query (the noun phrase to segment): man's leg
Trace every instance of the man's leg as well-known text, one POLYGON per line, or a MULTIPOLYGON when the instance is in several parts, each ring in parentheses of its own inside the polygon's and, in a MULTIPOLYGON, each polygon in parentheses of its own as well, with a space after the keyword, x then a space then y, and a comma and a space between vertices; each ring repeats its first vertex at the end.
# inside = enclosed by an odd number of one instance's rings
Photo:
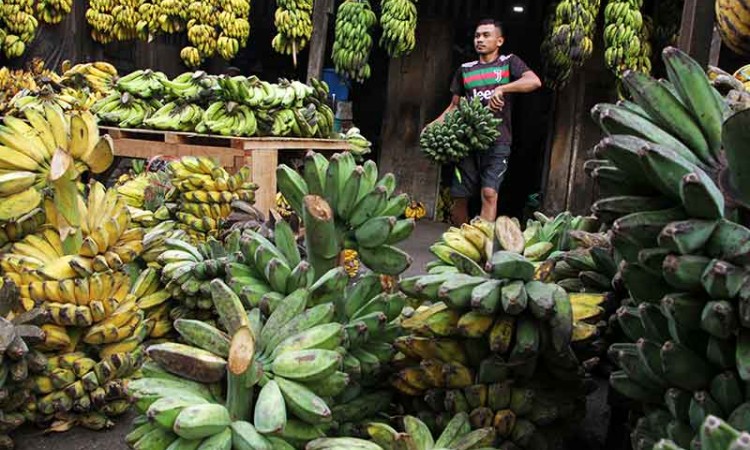
POLYGON ((507 169, 507 164, 510 153, 510 147, 506 145, 495 145, 480 156, 481 178, 481 196, 482 200, 481 217, 485 220, 494 222, 497 216, 498 193, 507 169))
POLYGON ((451 211, 451 223, 455 226, 459 226, 464 223, 468 223, 469 220, 468 215, 468 197, 453 197, 453 205, 451 211))
POLYGON ((475 195, 480 182, 479 159, 474 155, 467 155, 456 167, 451 187, 451 196, 454 203, 451 212, 451 221, 454 226, 460 226, 461 224, 469 222, 469 199, 475 195))
POLYGON ((483 220, 490 221, 495 221, 497 214, 497 209, 498 195, 497 191, 489 187, 483 187, 481 191, 481 198, 482 202, 481 211, 481 216, 483 220))

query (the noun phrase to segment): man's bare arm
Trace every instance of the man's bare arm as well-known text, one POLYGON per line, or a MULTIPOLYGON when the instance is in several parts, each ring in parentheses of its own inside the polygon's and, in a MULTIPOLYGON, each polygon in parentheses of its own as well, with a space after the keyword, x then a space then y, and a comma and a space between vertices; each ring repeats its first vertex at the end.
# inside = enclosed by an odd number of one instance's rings
POLYGON ((541 87, 542 83, 538 76, 533 71, 529 70, 524 72, 520 78, 515 81, 504 85, 498 86, 490 100, 489 105, 490 109, 494 111, 500 110, 504 105, 504 93, 527 93, 532 92, 541 87))

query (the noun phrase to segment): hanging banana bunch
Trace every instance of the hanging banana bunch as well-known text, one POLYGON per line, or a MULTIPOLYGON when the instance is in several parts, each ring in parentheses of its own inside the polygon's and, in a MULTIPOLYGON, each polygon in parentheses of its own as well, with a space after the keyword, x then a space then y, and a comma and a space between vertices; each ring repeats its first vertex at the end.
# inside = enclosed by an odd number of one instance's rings
POLYGON ((372 38, 369 33, 370 28, 376 23, 377 19, 367 0, 347 0, 339 6, 337 13, 332 57, 337 72, 361 83, 366 79, 370 77, 371 69, 367 63, 372 45, 372 38))
POLYGON ((36 5, 36 9, 37 17, 43 22, 49 24, 56 24, 62 21, 65 16, 71 12, 72 8, 72 0, 41 0, 36 5))
POLYGON ((16 58, 21 56, 25 52, 27 44, 32 41, 35 36, 38 25, 38 21, 34 16, 33 2, 27 2, 23 0, 5 0, 0 7, 0 46, 7 58, 16 58))
POLYGON ((382 0, 381 5, 382 12, 380 22, 383 29, 383 33, 380 40, 380 46, 384 48, 392 58, 399 57, 410 54, 414 49, 416 41, 415 34, 417 23, 417 8, 415 2, 411 0, 382 0))
POLYGON ((650 62, 647 66, 643 61, 643 51, 644 39, 649 37, 643 33, 644 23, 644 18, 641 12, 643 0, 611 0, 604 9, 605 23, 604 38, 606 47, 605 56, 605 62, 608 68, 614 72, 619 78, 628 70, 634 70, 648 73, 650 69, 650 62))
POLYGON ((546 31, 546 36, 542 46, 542 51, 545 55, 545 70, 546 84, 554 88, 564 87, 574 69, 582 66, 590 57, 593 51, 593 42, 596 29, 596 20, 600 7, 600 0, 563 0, 555 5, 549 14, 545 27, 546 31))
POLYGON ((281 54, 292 55, 296 64, 296 54, 300 52, 307 44, 310 40, 312 33, 312 18, 311 18, 313 3, 311 0, 278 0, 274 20, 278 33, 272 40, 272 45, 275 51, 281 54))

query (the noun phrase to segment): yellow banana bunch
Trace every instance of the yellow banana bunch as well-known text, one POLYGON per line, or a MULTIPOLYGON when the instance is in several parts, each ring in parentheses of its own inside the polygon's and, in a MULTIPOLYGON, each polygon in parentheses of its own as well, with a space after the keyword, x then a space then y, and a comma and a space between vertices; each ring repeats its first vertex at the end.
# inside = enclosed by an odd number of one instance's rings
POLYGON ((310 40, 312 33, 312 12, 313 2, 309 0, 280 0, 276 2, 278 7, 274 16, 274 23, 278 32, 272 41, 272 46, 279 53, 289 55, 300 53, 310 40))
POLYGON ((65 16, 71 12, 72 8, 72 0, 40 0, 36 5, 36 12, 37 16, 42 22, 50 24, 56 24, 62 21, 65 16))
POLYGON ((380 46, 386 49, 388 53, 391 57, 398 57, 410 54, 414 49, 416 43, 417 9, 415 2, 411 0, 381 0, 382 10, 380 21, 383 31, 380 41, 380 46))
POLYGON ((243 168, 234 175, 230 175, 210 157, 184 157, 169 164, 169 171, 172 177, 171 183, 178 191, 181 199, 176 217, 178 221, 178 227, 187 232, 193 240, 199 242, 209 236, 217 237, 222 221, 231 214, 231 202, 238 200, 254 203, 254 192, 258 187, 249 180, 250 173, 248 168, 243 168))
POLYGON ((65 86, 74 88, 78 90, 88 89, 91 92, 101 94, 109 94, 114 88, 118 73, 115 67, 109 63, 101 61, 96 62, 76 64, 63 72, 61 82, 65 86))
POLYGON ((32 108, 25 108, 21 113, 25 121, 17 117, 7 115, 4 119, 5 126, 0 132, 0 143, 3 147, 0 157, 0 199, 0 223, 20 217, 38 207, 42 201, 41 189, 47 186, 52 158, 58 148, 66 149, 69 160, 80 173, 87 168, 95 173, 101 173, 110 165, 113 159, 112 141, 107 137, 100 139, 96 120, 90 112, 85 111, 68 114, 53 106, 46 106, 43 111, 32 108))

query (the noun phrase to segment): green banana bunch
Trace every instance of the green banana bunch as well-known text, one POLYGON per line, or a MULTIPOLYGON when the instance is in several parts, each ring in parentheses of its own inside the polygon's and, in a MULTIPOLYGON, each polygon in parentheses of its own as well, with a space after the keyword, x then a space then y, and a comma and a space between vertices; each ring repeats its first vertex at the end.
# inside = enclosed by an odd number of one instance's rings
POLYGON ((98 101, 92 106, 92 110, 102 122, 115 124, 121 128, 138 128, 144 125, 147 118, 151 116, 154 111, 154 101, 141 99, 128 92, 121 94, 116 92, 98 101))
POLYGON ((274 16, 274 24, 278 32, 272 41, 272 46, 278 53, 288 55, 294 55, 296 65, 296 55, 302 51, 307 45, 311 38, 313 28, 312 21, 312 16, 313 2, 310 0, 277 0, 277 9, 274 16))
POLYGON ((337 72, 361 83, 370 77, 371 69, 368 60, 372 45, 372 38, 369 31, 377 22, 377 18, 370 5, 369 0, 346 0, 338 8, 336 16, 335 33, 332 54, 333 61, 337 72))
MULTIPOLYGON (((714 415, 708 415, 703 422, 700 428, 700 438, 695 441, 702 448, 719 450, 742 449, 750 446, 750 435, 746 432, 737 429, 714 415)), ((682 447, 678 445, 672 440, 662 439, 653 446, 653 450, 682 450, 682 447)))
POLYGON ((439 164, 450 162, 458 162, 475 151, 485 151, 499 136, 498 126, 500 122, 488 108, 484 106, 478 98, 467 100, 462 98, 457 109, 446 114, 444 121, 427 127, 423 132, 420 138, 420 147, 428 158, 439 164))
POLYGON ((149 69, 135 71, 118 79, 116 86, 117 90, 129 93, 134 96, 145 99, 161 96, 165 89, 164 83, 168 78, 161 72, 155 72, 149 69))
POLYGON ((195 126, 197 132, 223 135, 224 136, 251 136, 255 134, 257 130, 257 122, 253 111, 246 105, 230 102, 217 101, 211 104, 207 107, 203 116, 202 121, 195 126))
POLYGON ((593 42, 596 30, 596 18, 599 13, 601 0, 564 0, 549 6, 548 16, 545 23, 545 38, 542 44, 542 52, 545 56, 544 61, 545 84, 556 90, 566 85, 573 70, 582 66, 590 57, 593 51, 593 42))
POLYGON ((397 339, 394 344, 401 354, 396 357, 398 371, 391 378, 392 385, 402 393, 419 399, 414 406, 422 420, 429 419, 434 428, 441 429, 454 414, 467 413, 472 429, 495 428, 500 439, 509 440, 521 448, 545 448, 531 442, 552 435, 543 431, 544 427, 562 424, 577 417, 582 410, 585 396, 580 364, 571 347, 572 341, 582 339, 580 329, 586 307, 574 309, 566 292, 558 286, 533 280, 535 268, 533 263, 517 253, 500 251, 493 253, 486 266, 486 272, 468 274, 453 270, 401 279, 399 287, 408 297, 431 302, 431 306, 421 306, 409 317, 402 320, 401 325, 408 334, 397 339))
POLYGON ((407 269, 411 263, 411 257, 394 245, 409 237, 415 225, 414 219, 400 219, 409 201, 407 194, 396 195, 395 177, 390 173, 379 177, 377 165, 370 160, 360 166, 356 164, 354 156, 350 153, 335 154, 328 160, 320 154, 309 152, 305 157, 303 176, 284 164, 280 165, 277 172, 279 190, 301 218, 306 195, 320 196, 330 207, 337 220, 336 232, 330 236, 332 247, 321 255, 312 255, 324 259, 329 268, 335 267, 339 252, 344 248, 356 250, 362 263, 373 271, 388 275, 398 275, 407 269))
POLYGON ((204 111, 197 105, 189 103, 181 106, 176 102, 169 102, 157 110, 149 117, 142 122, 144 126, 162 130, 187 131, 193 131, 203 119, 204 111))
POLYGON ((162 83, 165 87, 165 96, 172 100, 179 100, 187 102, 199 102, 205 98, 209 97, 217 84, 216 77, 210 76, 201 70, 194 72, 186 72, 176 77, 172 80, 162 80, 162 83))
POLYGON ((417 8, 415 3, 411 0, 381 0, 381 13, 380 24, 383 29, 383 33, 380 40, 380 46, 386 50, 390 56, 394 58, 404 56, 410 54, 414 49, 416 44, 417 8))
POLYGON ((341 138, 347 141, 351 146, 351 152, 359 158, 371 152, 372 143, 363 136, 360 129, 356 127, 352 127, 342 134, 341 138))
MULTIPOLYGON (((404 432, 400 433, 388 424, 377 422, 369 423, 366 427, 366 431, 372 441, 354 438, 320 438, 310 442, 306 448, 311 450, 320 449, 345 449, 356 448, 372 450, 395 450, 406 445, 417 450, 435 450, 439 449, 452 450, 468 448, 476 448, 491 449, 496 437, 496 430, 490 426, 472 431, 468 413, 463 412, 457 414, 448 421, 438 437, 434 438, 432 432, 426 423, 415 416, 407 415, 402 418, 404 432)), ((532 444, 539 443, 533 439, 532 444)))
MULTIPOLYGON (((526 227, 523 232, 523 254, 532 261, 540 261, 565 251, 581 248, 586 248, 607 241, 603 235, 594 233, 598 230, 598 221, 592 216, 573 216, 568 212, 561 213, 554 217, 548 217, 538 211, 534 213, 535 220, 527 220, 526 227)), ((511 249, 502 244, 503 240, 502 236, 518 236, 518 230, 511 230, 501 231, 499 220, 496 224, 496 234, 504 249, 511 249)), ((512 224, 507 221, 503 221, 505 227, 512 228, 512 224)))
POLYGON ((605 22, 604 39, 606 47, 605 54, 605 62, 608 68, 619 78, 628 70, 638 71, 649 74, 651 69, 650 54, 650 31, 647 27, 645 19, 641 11, 643 4, 643 0, 615 0, 608 3, 604 11, 605 22))
MULTIPOLYGON (((649 448, 661 439, 669 438, 682 447, 690 447, 705 417, 712 414, 741 429, 747 429, 744 383, 749 377, 747 356, 750 352, 746 315, 750 289, 747 283, 750 230, 736 219, 746 213, 749 185, 742 174, 748 164, 740 155, 750 113, 740 112, 725 119, 726 105, 711 85, 701 66, 680 50, 667 47, 662 53, 669 80, 658 81, 640 73, 628 72, 622 81, 634 101, 594 107, 593 115, 607 135, 595 148, 596 161, 588 163, 603 195, 592 207, 595 216, 608 226, 615 257, 613 284, 628 294, 614 317, 624 338, 610 346, 609 357, 621 368, 610 376, 611 387, 636 402, 649 405, 649 413, 641 418, 631 437, 634 448, 649 448)), ((572 266, 597 258, 595 252, 566 261, 572 266)))

